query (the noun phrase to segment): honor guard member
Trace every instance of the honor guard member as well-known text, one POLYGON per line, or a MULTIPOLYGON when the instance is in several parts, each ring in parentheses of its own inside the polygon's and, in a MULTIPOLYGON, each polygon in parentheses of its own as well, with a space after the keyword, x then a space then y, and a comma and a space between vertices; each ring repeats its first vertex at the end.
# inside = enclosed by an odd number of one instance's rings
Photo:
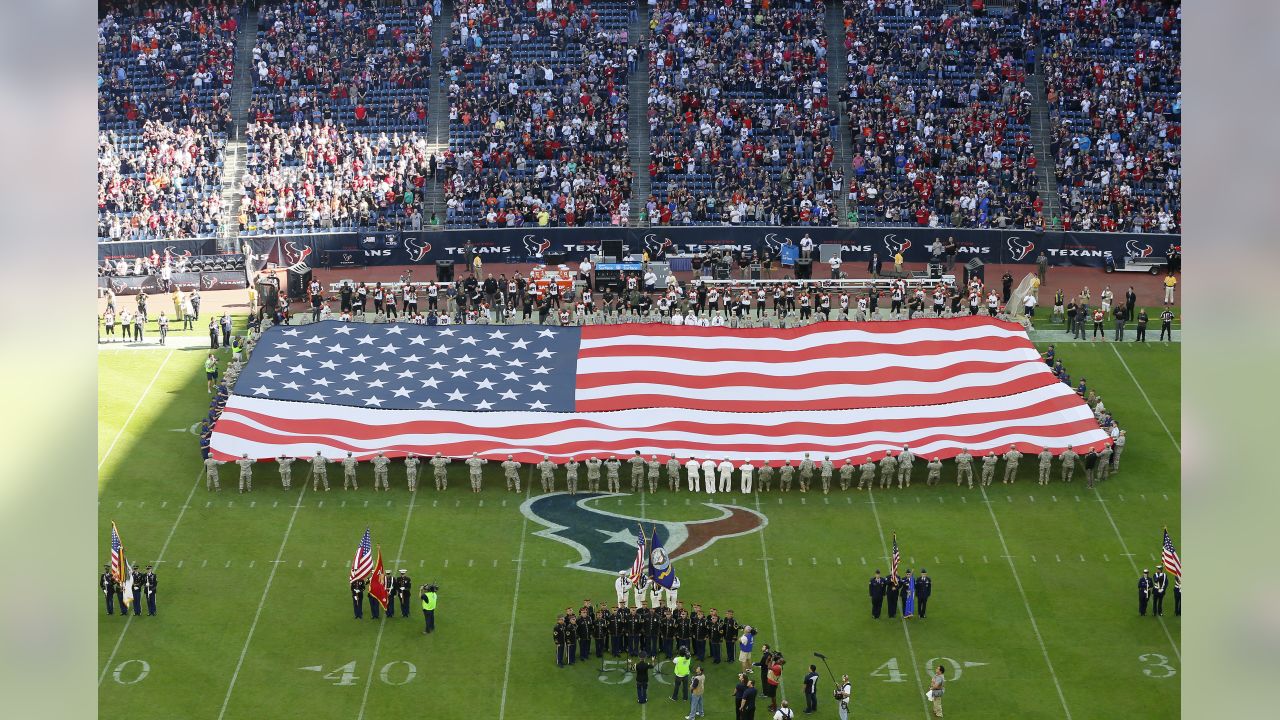
POLYGON ((687 472, 687 478, 688 490, 691 492, 701 492, 700 474, 701 464, 696 459, 691 457, 685 465, 687 472))
POLYGON ((725 457, 720 463, 716 465, 719 480, 717 489, 721 492, 732 492, 732 477, 735 466, 725 457))
POLYGON ((722 633, 723 629, 722 621, 715 608, 711 608, 709 616, 705 620, 707 630, 709 645, 709 651, 713 663, 718 664, 721 662, 721 644, 723 637, 722 633))
POLYGON ((618 572, 618 577, 615 581, 615 589, 618 606, 627 606, 628 602, 628 598, 632 584, 628 571, 623 570, 618 572))
POLYGON ((282 488, 287 490, 291 488, 291 466, 295 459, 282 454, 276 458, 278 465, 282 488))
POLYGON ((860 474, 857 489, 862 490, 865 488, 873 488, 876 467, 875 463, 869 456, 859 467, 860 474))
POLYGON ((942 467, 942 464, 938 458, 934 456, 927 465, 928 474, 927 477, 927 485, 931 486, 939 484, 942 467))
POLYGON ((438 587, 432 583, 423 585, 420 597, 424 619, 424 634, 428 634, 434 631, 435 625, 435 612, 437 607, 438 597, 438 587))
POLYGON ((365 593, 366 581, 362 579, 358 579, 351 582, 351 588, 353 604, 354 619, 363 619, 363 600, 365 593))
POLYGON ((902 588, 899 579, 895 576, 891 575, 886 586, 888 605, 888 614, 890 618, 896 617, 899 599, 902 588))
POLYGON ((834 469, 834 465, 831 461, 829 456, 825 456, 820 465, 820 476, 823 488, 824 495, 829 493, 830 485, 834 469))
POLYGON ((591 641, 594 634, 593 620, 590 614, 586 612, 585 608, 580 609, 575 630, 578 647, 578 657, 585 662, 590 658, 591 641))
POLYGON ((878 569, 869 581, 869 595, 871 602, 871 614, 874 619, 879 619, 881 614, 882 606, 887 589, 887 582, 878 569))
POLYGON ((643 492, 644 486, 643 482, 645 467, 645 460, 637 449, 628 461, 631 467, 631 492, 634 493, 638 491, 643 492))
POLYGON ((1148 570, 1144 568, 1142 576, 1138 579, 1138 590, 1139 614, 1145 617, 1151 590, 1151 581, 1148 570))
POLYGON ((879 461, 880 479, 880 487, 883 489, 891 487, 896 474, 896 460, 892 455, 891 451, 886 451, 884 457, 879 461))
POLYGON ((646 476, 648 481, 648 490, 651 494, 656 493, 658 484, 661 465, 656 455, 652 455, 650 459, 646 464, 647 472, 646 476))
POLYGON ((1175 616, 1181 616, 1181 582, 1180 577, 1175 577, 1174 585, 1175 603, 1175 616))
POLYGON ((556 620, 556 624, 553 629, 553 641, 556 646, 556 660, 557 666, 563 668, 565 665, 568 647, 568 630, 563 616, 557 616, 556 620))
POLYGON ((734 657, 734 650, 738 642, 738 636, 740 627, 735 618, 732 609, 727 609, 724 617, 721 621, 720 635, 725 647, 725 662, 732 662, 734 657))
POLYGON ((354 457, 351 451, 348 451, 346 457, 341 460, 343 470, 344 490, 351 489, 358 489, 357 474, 357 461, 354 457))
POLYGON ((699 662, 704 662, 706 655, 706 646, 709 635, 709 628, 707 624, 706 619, 701 612, 696 611, 692 614, 691 623, 693 638, 693 653, 699 662))
POLYGON ((578 480, 578 475, 580 464, 576 459, 570 458, 564 465, 566 476, 566 481, 568 493, 572 496, 576 495, 578 480))
POLYGON ((388 603, 386 609, 386 617, 391 618, 395 616, 395 607, 398 594, 396 588, 396 579, 388 568, 383 577, 384 586, 388 592, 388 603))
MULTIPOLYGON (((554 473, 556 466, 550 461, 549 456, 544 455, 543 459, 537 466, 540 472, 540 484, 544 493, 549 493, 554 491, 554 473)), ((505 461, 502 466, 506 467, 505 461)))
POLYGON ((1152 613, 1156 616, 1163 616, 1163 602, 1167 589, 1167 577, 1163 567, 1158 567, 1151 580, 1152 613))
POLYGON ((575 664, 577 657, 577 639, 578 629, 576 616, 568 615, 566 621, 566 641, 568 652, 568 664, 571 665, 575 664))
POLYGON ((927 574, 926 570, 922 568, 919 575, 916 579, 916 583, 915 608, 917 616, 922 619, 926 617, 927 602, 931 592, 931 579, 927 574))
POLYGON ((412 589, 411 581, 405 569, 399 569, 397 577, 393 580, 392 587, 392 592, 393 596, 398 595, 401 608, 401 617, 407 617, 409 613, 409 605, 411 597, 412 589))
POLYGON ((688 655, 689 651, 688 648, 692 645, 695 632, 693 616, 688 612, 682 609, 678 609, 678 619, 676 625, 676 640, 675 644, 678 648, 677 658, 681 655, 688 655))
POLYGON ((113 615, 116 601, 118 600, 120 604, 122 617, 127 614, 123 601, 122 588, 111 572, 108 564, 103 566, 104 571, 100 577, 100 586, 104 594, 106 609, 108 615, 113 615))
POLYGON ((323 456, 319 450, 311 460, 313 484, 313 490, 319 490, 322 483, 326 492, 330 490, 327 478, 327 467, 328 461, 323 456))
POLYGON ((980 482, 982 487, 988 487, 992 483, 996 469, 997 457, 993 451, 989 451, 984 457, 983 456, 980 482))
POLYGON ((740 476, 740 491, 745 494, 751 494, 755 470, 754 464, 750 461, 744 461, 738 468, 740 476))
POLYGON ((1005 462, 1005 471, 1002 482, 1005 484, 1011 484, 1015 482, 1019 462, 1023 455, 1017 449, 1015 444, 1002 456, 1005 462))
POLYGON ((673 454, 666 463, 666 473, 669 491, 674 493, 678 491, 681 463, 673 454))
POLYGON ((617 639, 615 645, 615 657, 620 644, 620 650, 633 655, 637 650, 632 646, 631 640, 632 636, 633 614, 631 610, 627 605, 623 604, 615 612, 617 639))
POLYGON ((388 480, 390 459, 386 458, 383 452, 379 451, 372 460, 374 475, 374 487, 375 493, 380 487, 385 491, 389 491, 389 484, 388 480))
POLYGON ((852 478, 855 468, 850 459, 846 458, 840 469, 840 486, 842 490, 848 490, 852 482, 852 478))
POLYGON ((612 622, 612 613, 607 609, 607 604, 602 602, 599 606, 593 626, 596 654, 596 658, 603 658, 604 656, 609 636, 609 627, 612 622))
POLYGON ((1039 461, 1038 470, 1038 481, 1041 486, 1048 484, 1051 470, 1053 456, 1048 448, 1044 448, 1037 456, 1039 461))
POLYGON ((963 482, 967 479, 969 488, 973 488, 973 473, 972 464, 973 458, 966 448, 955 457, 957 468, 957 486, 961 486, 963 482))
POLYGON ((902 450, 897 458, 898 468, 898 488, 910 487, 911 473, 912 467, 915 457, 910 451, 908 446, 904 445, 902 450))
POLYGON ((404 459, 404 463, 406 471, 407 487, 410 492, 415 492, 416 490, 418 473, 421 461, 415 453, 408 453, 404 459))
POLYGON ((442 457, 440 453, 436 453, 429 463, 433 469, 433 473, 434 483, 437 490, 443 490, 447 489, 447 467, 449 463, 449 459, 442 457))
POLYGON ((624 648, 624 630, 622 625, 623 615, 623 611, 626 607, 623 602, 619 602, 616 606, 610 618, 608 626, 608 631, 610 638, 610 650, 614 658, 618 657, 624 648))
MULTIPOLYGON (((470 484, 473 492, 478 493, 481 491, 481 484, 482 478, 481 471, 483 466, 487 464, 487 460, 478 457, 478 453, 473 452, 471 457, 465 461, 469 469, 469 474, 470 484)), ((516 491, 519 492, 518 476, 517 478, 516 491)))
POLYGON ((619 469, 621 464, 618 458, 611 457, 604 462, 606 473, 606 483, 607 491, 614 493, 620 492, 619 469))
POLYGON ((145 582, 145 574, 141 568, 133 571, 131 575, 132 583, 132 602, 133 614, 140 617, 142 603, 143 589, 145 582))
POLYGON ((598 458, 593 456, 586 461, 587 473, 587 483, 589 492, 597 492, 600 478, 600 470, 602 463, 598 458))
MULTIPOLYGON (((156 597, 157 579, 152 566, 148 564, 143 575, 142 589, 146 599, 147 607, 149 616, 156 616, 156 597)), ((1162 572, 1157 575, 1162 577, 1162 572)))
POLYGON ((208 457, 204 461, 206 476, 206 486, 207 490, 220 492, 220 487, 218 471, 218 466, 224 463, 217 460, 212 457, 208 457))
POLYGON ((1076 460, 1078 456, 1069 444, 1060 457, 1062 468, 1062 478, 1063 482, 1071 482, 1076 460))
POLYGON ((1120 457, 1123 451, 1126 441, 1126 431, 1122 429, 1116 437, 1114 441, 1111 472, 1118 472, 1119 468, 1120 457))
POLYGON ((668 659, 672 658, 673 634, 673 620, 671 610, 665 607, 657 607, 655 611, 655 622, 657 634, 657 646, 653 654, 656 656, 659 651, 666 653, 668 659))
POLYGON ((783 492, 789 492, 791 488, 795 469, 789 458, 779 470, 780 484, 780 490, 783 492))
POLYGON ((799 466, 800 492, 807 492, 814 469, 814 463, 810 458, 809 452, 805 454, 799 466))

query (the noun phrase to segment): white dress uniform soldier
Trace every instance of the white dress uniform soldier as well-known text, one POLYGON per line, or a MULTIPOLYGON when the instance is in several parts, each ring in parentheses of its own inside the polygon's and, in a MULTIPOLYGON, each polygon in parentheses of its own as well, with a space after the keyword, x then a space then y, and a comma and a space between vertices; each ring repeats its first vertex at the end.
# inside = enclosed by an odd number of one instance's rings
POLYGON ((619 459, 615 457, 610 457, 604 463, 606 474, 606 485, 607 491, 615 493, 620 492, 620 485, 619 472, 621 463, 619 459))
MULTIPOLYGON (((556 465, 550 461, 549 456, 544 456, 543 460, 537 464, 540 474, 540 481, 543 493, 549 493, 554 491, 554 473, 556 465)), ((502 465, 506 466, 505 461, 502 465)))
POLYGON ((928 472, 926 484, 929 486, 937 485, 940 481, 941 472, 942 468, 942 464, 936 456, 929 461, 926 467, 928 472))
MULTIPOLYGON (((469 478, 472 491, 477 493, 481 492, 481 484, 482 478, 481 471, 483 466, 487 464, 487 460, 478 457, 478 453, 473 452, 472 456, 465 462, 469 469, 469 478)), ((517 493, 518 491, 518 477, 517 479, 517 493)))
POLYGON ((586 461, 587 473, 587 483, 588 491, 595 492, 598 490, 602 461, 593 456, 586 461))
POLYGON ((799 466, 800 491, 803 493, 808 491, 814 468, 814 463, 810 457, 809 453, 805 453, 803 458, 799 466))
POLYGON ((646 463, 639 451, 635 451, 631 458, 628 461, 631 467, 631 493, 643 492, 644 488, 644 476, 646 463))
POLYGON ((875 463, 869 456, 859 467, 859 480, 857 488, 859 491, 872 488, 874 482, 876 467, 875 463))
POLYGON ((343 470, 344 490, 351 489, 358 489, 357 474, 357 461, 354 457, 351 451, 348 451, 347 456, 341 460, 343 470))
POLYGON ((791 463, 790 459, 787 459, 779 470, 780 488, 781 492, 789 492, 791 488, 794 476, 795 468, 791 463))
POLYGON ((443 490, 447 489, 447 467, 450 460, 442 457, 438 452, 429 462, 433 469, 434 482, 437 490, 443 490))
POLYGON ((1043 486, 1048 484, 1052 465, 1053 454, 1045 447, 1037 456, 1039 461, 1038 470, 1038 481, 1039 485, 1043 486))
POLYGON ((846 458, 840 468, 840 485, 842 490, 848 490, 852 482, 853 474, 856 468, 850 459, 846 458))
POLYGON ((897 463, 891 451, 886 451, 884 457, 879 461, 880 479, 880 487, 884 489, 892 486, 892 483, 896 475, 896 469, 897 463))
POLYGON ((687 478, 688 490, 691 492, 701 492, 700 473, 701 464, 695 458, 690 458, 685 465, 687 472, 687 478))
POLYGON ((406 473, 407 487, 410 492, 416 492, 418 473, 421 461, 415 453, 408 453, 405 458, 404 462, 406 473))
POLYGON ((252 469, 255 461, 249 457, 245 452, 236 462, 240 469, 239 474, 239 492, 243 493, 247 491, 252 491, 252 469))
POLYGON ((277 459, 282 488, 287 490, 291 488, 291 466, 295 459, 281 454, 277 459))
POLYGON ((717 466, 719 477, 718 491, 723 492, 732 492, 732 478, 735 467, 728 458, 724 458, 717 466))
POLYGON ((820 476, 823 488, 823 494, 829 494, 830 486, 834 470, 834 466, 829 456, 825 456, 820 465, 820 476))
POLYGON ((678 491, 680 476, 681 463, 673 454, 666 463, 666 473, 669 491, 674 493, 678 491))
POLYGON ((752 492, 753 477, 755 468, 751 461, 744 461, 738 468, 740 475, 740 491, 746 495, 752 492))
POLYGON ((206 486, 207 490, 220 492, 220 485, 218 471, 218 466, 226 463, 218 461, 211 456, 204 461, 206 476, 206 486))
POLYGON ((1112 472, 1119 472, 1119 467, 1120 457, 1124 448, 1126 440, 1126 430, 1120 430, 1118 435, 1114 438, 1114 449, 1112 459, 1112 472))
POLYGON ((711 459, 707 459, 702 462, 702 474, 704 481, 704 488, 707 494, 711 495, 715 494, 717 490, 716 483, 716 473, 717 463, 711 459))
POLYGON ((1060 456, 1062 468, 1062 478, 1063 482, 1071 482, 1078 454, 1073 451, 1069 444, 1060 456))
POLYGON ((973 458, 966 448, 959 454, 955 457, 957 468, 957 486, 961 486, 963 482, 967 479, 969 488, 973 488, 973 471, 972 464, 973 458))
POLYGON ((565 464, 567 490, 570 495, 576 495, 578 480, 578 475, 580 464, 576 459, 570 458, 565 464))
POLYGON ((628 571, 623 570, 618 572, 618 577, 615 581, 615 589, 618 605, 624 607, 628 607, 628 600, 632 583, 630 580, 628 571))
POLYGON ((666 607, 671 608, 677 608, 678 591, 681 586, 681 582, 678 577, 674 579, 671 587, 665 589, 664 602, 666 607))
POLYGON ((910 451, 908 446, 904 445, 902 450, 897 458, 898 468, 898 488, 910 487, 911 473, 915 457, 910 451))
POLYGON ((994 478, 998 458, 993 451, 989 451, 982 459, 981 478, 981 487, 989 487, 994 478))
POLYGON ((1105 445, 1099 452, 1097 471, 1097 481, 1101 482, 1107 480, 1111 471, 1111 464, 1113 451, 1110 445, 1105 445))
POLYGON ((328 463, 327 459, 323 457, 320 451, 317 451, 315 455, 311 460, 313 484, 313 490, 319 490, 322 483, 326 492, 329 491, 329 484, 327 478, 327 467, 328 463))
POLYGON ((383 452, 379 451, 371 461, 373 466, 374 474, 374 487, 375 493, 380 487, 385 491, 389 491, 389 468, 390 460, 386 458, 383 452))
POLYGON ((1004 454, 1003 458, 1005 462, 1005 471, 1002 482, 1006 484, 1013 484, 1016 480, 1016 475, 1020 459, 1022 458, 1023 454, 1017 450, 1016 445, 1014 445, 1004 454))
POLYGON ((774 467, 767 461, 761 464, 759 475, 760 488, 762 492, 767 492, 771 490, 774 467))

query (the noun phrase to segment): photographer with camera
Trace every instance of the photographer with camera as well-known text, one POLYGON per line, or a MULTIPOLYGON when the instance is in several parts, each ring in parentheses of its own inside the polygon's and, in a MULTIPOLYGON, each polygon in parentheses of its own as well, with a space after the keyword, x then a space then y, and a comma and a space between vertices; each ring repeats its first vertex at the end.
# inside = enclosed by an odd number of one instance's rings
POLYGON ((843 674, 841 680, 834 692, 834 697, 837 702, 839 716, 840 720, 848 720, 848 708, 851 696, 851 686, 848 674, 843 674))
POLYGON ((424 635, 433 632, 435 625, 434 613, 437 605, 438 595, 438 586, 434 584, 425 584, 421 586, 421 600, 425 626, 424 635))

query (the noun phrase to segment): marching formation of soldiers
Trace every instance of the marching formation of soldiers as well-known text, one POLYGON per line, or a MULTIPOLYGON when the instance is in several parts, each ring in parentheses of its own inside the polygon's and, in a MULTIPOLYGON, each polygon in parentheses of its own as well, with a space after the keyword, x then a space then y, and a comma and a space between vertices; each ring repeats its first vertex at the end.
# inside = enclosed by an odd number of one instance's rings
POLYGON ((125 601, 125 587, 113 576, 109 565, 104 565, 99 580, 100 588, 104 595, 106 611, 107 615, 113 615, 118 604, 120 617, 128 616, 130 605, 134 616, 141 616, 144 599, 148 617, 157 615, 156 596, 158 581, 152 565, 148 565, 143 569, 134 569, 131 576, 131 596, 127 605, 125 601))
POLYGON ((633 609, 625 603, 618 603, 611 609, 603 602, 594 606, 588 598, 576 612, 568 607, 556 620, 553 630, 553 639, 556 649, 556 664, 562 667, 591 659, 593 647, 596 658, 604 658, 607 653, 615 658, 625 653, 629 657, 656 658, 660 652, 670 660, 685 650, 700 663, 708 659, 714 664, 735 662, 739 625, 732 610, 726 610, 722 616, 715 607, 704 613, 701 604, 694 603, 691 610, 686 610, 683 601, 677 601, 673 610, 660 601, 657 607, 650 608, 642 601, 633 609))

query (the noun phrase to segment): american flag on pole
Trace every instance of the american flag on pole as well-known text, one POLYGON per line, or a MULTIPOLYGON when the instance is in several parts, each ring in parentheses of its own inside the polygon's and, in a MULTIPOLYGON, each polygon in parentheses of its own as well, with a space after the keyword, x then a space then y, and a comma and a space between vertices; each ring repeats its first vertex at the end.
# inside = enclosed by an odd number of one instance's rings
POLYGON ((892 535, 891 573, 891 577, 896 578, 898 577, 898 570, 900 562, 900 554, 895 531, 892 535))
POLYGON ((644 560, 645 556, 645 538, 642 530, 641 534, 637 538, 637 552, 631 568, 629 577, 630 581, 633 585, 640 581, 644 576, 645 564, 644 560))
POLYGON ((574 327, 320 323, 270 328, 261 338, 214 429, 210 447, 216 459, 312 456, 370 458, 377 452, 503 459, 509 454, 523 462, 633 453, 682 458, 730 457, 778 465, 807 451, 858 462, 908 445, 920 456, 948 458, 967 448, 974 453, 1003 452, 1015 442, 1025 455, 1046 447, 1056 454, 1070 444, 1079 452, 1101 447, 1108 439, 1081 398, 1052 375, 1020 325, 984 317, 864 323, 829 322, 793 329, 740 329, 643 324, 574 327))
POLYGON ((1162 552, 1162 562, 1167 572, 1177 578, 1181 579, 1181 568, 1180 559, 1168 533, 1167 528, 1165 528, 1163 533, 1162 552))
POLYGON ((355 553, 350 570, 350 583, 368 576, 372 573, 374 563, 371 551, 371 540, 370 531, 367 527, 361 541, 355 553))
POLYGON ((110 571, 116 582, 120 584, 123 590, 123 601, 126 607, 130 607, 133 601, 132 586, 132 567, 127 561, 116 523, 113 521, 111 527, 111 552, 110 571))

